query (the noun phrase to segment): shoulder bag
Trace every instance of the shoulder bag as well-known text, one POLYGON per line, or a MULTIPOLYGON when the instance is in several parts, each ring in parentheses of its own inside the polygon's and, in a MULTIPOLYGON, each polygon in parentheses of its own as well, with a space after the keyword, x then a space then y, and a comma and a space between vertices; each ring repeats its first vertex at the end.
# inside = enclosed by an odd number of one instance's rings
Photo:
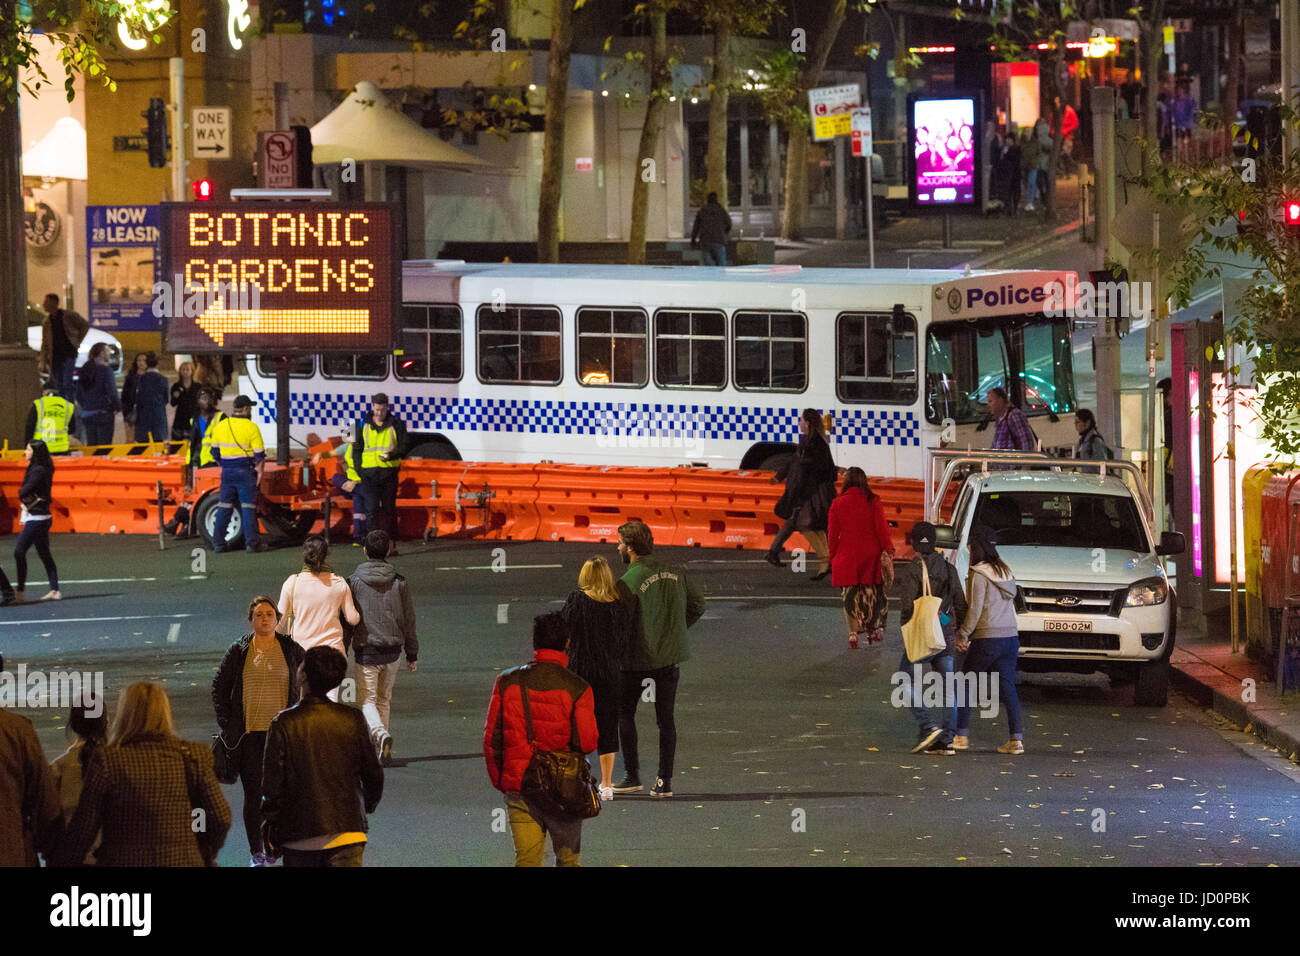
POLYGON ((523 776, 520 789, 521 795, 544 812, 582 819, 594 818, 600 811, 601 802, 597 786, 591 775, 589 764, 580 749, 576 724, 576 714, 571 710, 571 726, 570 751, 553 751, 537 749, 527 688, 521 681, 520 687, 524 711, 527 740, 534 753, 523 776))
POLYGON ((297 578, 301 572, 294 575, 291 590, 289 605, 282 622, 282 633, 287 636, 292 637, 294 621, 294 596, 296 592, 296 582, 297 578))
POLYGON ((905 648, 909 661, 918 662, 946 649, 946 644, 939 615, 942 602, 941 598, 932 594, 926 566, 923 559, 920 563, 922 576, 922 593, 914 600, 911 618, 902 627, 905 648))
POLYGON ((214 773, 220 783, 227 784, 237 783, 239 774, 238 747, 243 738, 232 747, 225 742, 221 734, 213 734, 212 739, 212 749, 214 764, 214 773))

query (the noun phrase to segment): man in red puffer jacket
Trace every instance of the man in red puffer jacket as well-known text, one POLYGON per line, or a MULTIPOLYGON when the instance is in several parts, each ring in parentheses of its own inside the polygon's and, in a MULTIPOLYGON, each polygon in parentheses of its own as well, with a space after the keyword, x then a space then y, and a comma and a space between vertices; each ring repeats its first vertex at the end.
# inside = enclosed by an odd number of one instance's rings
POLYGON ((533 725, 533 737, 538 750, 592 752, 598 743, 592 690, 586 681, 568 669, 568 632, 561 614, 551 613, 535 617, 533 629, 534 662, 504 671, 496 679, 484 732, 484 754, 492 786, 506 794, 508 815, 516 851, 516 866, 541 866, 546 836, 549 831, 558 866, 579 866, 582 819, 543 812, 520 794, 520 785, 533 753, 526 727, 522 692, 526 687, 533 725))

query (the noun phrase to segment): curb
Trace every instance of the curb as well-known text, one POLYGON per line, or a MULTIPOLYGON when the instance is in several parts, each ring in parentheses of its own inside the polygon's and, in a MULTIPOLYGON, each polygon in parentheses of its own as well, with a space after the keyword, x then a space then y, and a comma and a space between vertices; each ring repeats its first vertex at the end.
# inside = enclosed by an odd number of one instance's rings
POLYGON ((1251 704, 1241 701, 1240 683, 1224 672, 1192 655, 1192 660, 1171 664, 1171 683, 1201 706, 1205 706, 1253 735, 1293 760, 1300 751, 1300 708, 1279 707, 1268 691, 1263 699, 1251 704))
POLYGON ((971 260, 971 268, 985 269, 1005 258, 1041 251, 1068 238, 1073 238, 1081 229, 1081 220, 1075 220, 1065 225, 1054 228, 1052 235, 1046 237, 1036 236, 1017 244, 996 250, 971 260))

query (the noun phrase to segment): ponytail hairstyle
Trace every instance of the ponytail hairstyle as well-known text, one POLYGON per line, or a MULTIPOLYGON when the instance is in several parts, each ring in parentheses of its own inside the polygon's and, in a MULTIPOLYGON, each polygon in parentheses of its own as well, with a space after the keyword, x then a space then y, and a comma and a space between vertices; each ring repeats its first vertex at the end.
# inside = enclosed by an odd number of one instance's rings
POLYGON ((987 564, 993 571, 1001 576, 1011 576, 1010 569, 1001 558, 996 549, 996 541, 993 532, 985 526, 977 526, 971 529, 970 538, 970 564, 971 568, 982 563, 987 564))

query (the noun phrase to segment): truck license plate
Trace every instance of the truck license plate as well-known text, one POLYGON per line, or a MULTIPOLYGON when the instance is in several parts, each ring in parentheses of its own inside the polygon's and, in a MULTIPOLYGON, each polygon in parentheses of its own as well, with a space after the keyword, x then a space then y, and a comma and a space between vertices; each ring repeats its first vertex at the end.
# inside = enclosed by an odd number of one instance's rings
POLYGON ((1076 633, 1085 632, 1089 633, 1093 631, 1093 622, 1085 620, 1045 620, 1042 628, 1046 632, 1072 632, 1076 633))

